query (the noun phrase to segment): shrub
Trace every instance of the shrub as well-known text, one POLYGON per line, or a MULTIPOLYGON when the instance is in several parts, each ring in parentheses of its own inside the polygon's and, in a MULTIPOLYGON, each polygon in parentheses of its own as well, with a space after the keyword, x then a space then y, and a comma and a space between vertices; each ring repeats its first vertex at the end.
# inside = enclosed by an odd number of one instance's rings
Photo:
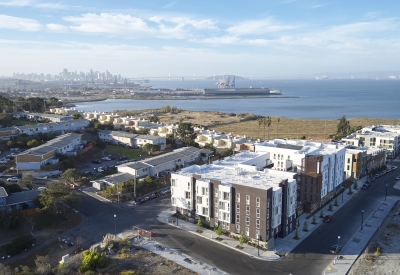
POLYGON ((5 246, 5 251, 7 255, 13 256, 18 254, 19 253, 32 246, 34 239, 32 236, 33 235, 26 235, 15 238, 11 243, 10 243, 5 246))
POLYGON ((109 261, 110 260, 106 257, 101 255, 97 252, 95 251, 84 250, 82 254, 82 264, 79 268, 79 272, 85 273, 88 271, 94 270, 96 267, 100 268, 104 268, 108 265, 109 261))
POLYGON ((329 211, 333 211, 333 207, 332 204, 329 204, 328 212, 329 211))

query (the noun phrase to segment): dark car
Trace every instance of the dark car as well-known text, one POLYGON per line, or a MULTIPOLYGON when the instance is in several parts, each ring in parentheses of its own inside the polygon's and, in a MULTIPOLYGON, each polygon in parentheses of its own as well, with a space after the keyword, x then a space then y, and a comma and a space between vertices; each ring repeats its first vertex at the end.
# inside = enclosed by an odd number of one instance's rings
POLYGON ((337 245, 333 245, 330 250, 330 253, 335 254, 336 254, 341 250, 341 246, 337 245))
POLYGON ((362 190, 367 190, 368 189, 368 185, 366 184, 365 183, 362 187, 362 190))
POLYGON ((86 171, 85 174, 92 176, 95 176, 93 175, 95 174, 90 171, 86 171))
POLYGON ((96 164, 100 164, 101 162, 101 160, 99 159, 95 160, 93 160, 92 163, 96 164))
POLYGON ((112 155, 108 155, 108 156, 111 160, 115 160, 116 158, 116 157, 112 155))
POLYGON ((328 223, 332 220, 332 216, 330 215, 326 215, 323 220, 324 223, 328 223))
POLYGON ((125 156, 121 156, 120 158, 119 156, 119 161, 127 160, 127 157, 125 156))

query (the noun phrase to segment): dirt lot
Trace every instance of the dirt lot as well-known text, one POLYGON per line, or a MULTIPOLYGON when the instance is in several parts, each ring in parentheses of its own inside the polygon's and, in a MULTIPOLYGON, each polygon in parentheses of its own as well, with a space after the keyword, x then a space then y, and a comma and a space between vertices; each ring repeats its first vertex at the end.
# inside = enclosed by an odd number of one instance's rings
MULTIPOLYGON (((63 240, 62 233, 71 228, 79 224, 83 218, 77 213, 67 213, 68 219, 64 222, 56 229, 46 229, 39 231, 34 231, 35 241, 36 246, 40 244, 47 243, 45 247, 41 248, 33 253, 25 252, 16 256, 14 261, 9 265, 12 269, 23 266, 35 267, 35 260, 38 255, 43 256, 48 255, 52 267, 57 266, 63 255, 69 254, 72 257, 78 257, 74 262, 79 266, 81 261, 80 257, 80 253, 82 249, 78 249, 79 240, 80 236, 67 240, 75 242, 75 246, 68 246, 63 240), (57 235, 61 237, 56 239, 52 241, 48 241, 51 237, 57 235)), ((113 254, 109 256, 112 261, 110 265, 104 269, 98 269, 96 274, 120 274, 121 271, 133 271, 135 275, 144 274, 167 274, 190 275, 195 273, 160 256, 151 252, 132 245, 127 245, 128 249, 134 247, 138 250, 124 254, 117 253, 122 249, 120 248, 113 254)), ((17 236, 26 234, 30 234, 32 226, 32 217, 24 218, 24 222, 22 226, 16 230, 11 231, 7 230, 0 230, 0 236, 2 236, 2 244, 7 243, 17 236), (3 239, 3 236, 8 236, 7 239, 3 239)))
POLYGON ((394 214, 388 222, 386 228, 371 241, 369 249, 369 253, 363 256, 362 261, 356 269, 355 269, 353 274, 373 275, 384 274, 399 274, 400 264, 400 204, 398 203, 396 208, 392 210, 394 214))

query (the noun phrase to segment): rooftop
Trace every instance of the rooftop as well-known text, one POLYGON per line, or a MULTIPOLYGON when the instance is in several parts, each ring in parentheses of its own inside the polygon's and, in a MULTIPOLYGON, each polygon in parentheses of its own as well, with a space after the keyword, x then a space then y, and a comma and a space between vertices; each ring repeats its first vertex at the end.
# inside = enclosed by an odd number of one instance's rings
POLYGON ((36 189, 35 190, 31 190, 13 193, 9 194, 6 200, 7 201, 7 205, 12 205, 27 202, 31 201, 37 197, 40 193, 41 191, 36 189))

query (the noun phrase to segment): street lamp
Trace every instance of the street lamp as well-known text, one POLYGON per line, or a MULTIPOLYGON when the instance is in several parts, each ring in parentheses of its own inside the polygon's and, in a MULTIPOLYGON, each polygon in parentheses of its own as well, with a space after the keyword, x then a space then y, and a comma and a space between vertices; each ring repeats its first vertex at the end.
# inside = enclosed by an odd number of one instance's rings
POLYGON ((176 209, 176 223, 178 227, 178 209, 176 209))
POLYGON ((258 246, 257 245, 258 249, 258 258, 259 256, 259 244, 260 236, 261 235, 257 234, 258 246))
POLYGON ((116 235, 116 214, 114 214, 114 218, 115 230, 115 237, 116 235))
POLYGON ((388 184, 386 184, 385 198, 385 202, 386 201, 387 193, 388 184))
MULTIPOLYGON (((339 250, 339 246, 340 236, 338 236, 338 248, 339 250)), ((339 257, 338 252, 337 254, 337 260, 339 257)))
POLYGON ((362 210, 362 216, 361 227, 361 231, 363 228, 363 218, 364 210, 362 210))

